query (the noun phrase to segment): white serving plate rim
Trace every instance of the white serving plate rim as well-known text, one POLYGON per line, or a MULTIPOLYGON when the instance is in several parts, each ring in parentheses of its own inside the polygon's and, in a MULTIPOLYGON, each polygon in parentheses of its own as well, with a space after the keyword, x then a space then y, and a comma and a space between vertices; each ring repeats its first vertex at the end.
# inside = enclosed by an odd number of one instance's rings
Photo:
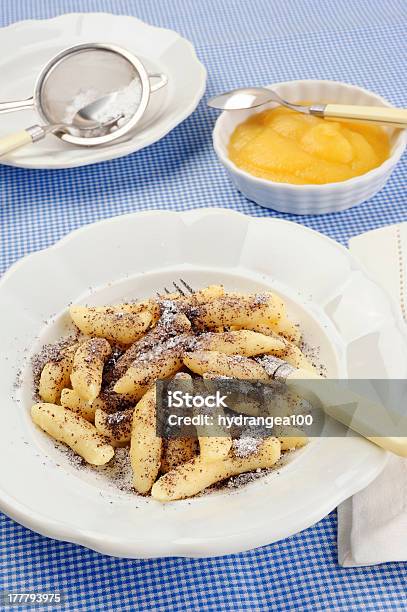
MULTIPOLYGON (((183 542, 182 538, 167 542, 160 546, 150 544, 146 538, 126 542, 110 537, 102 538, 100 532, 84 531, 72 526, 64 520, 46 520, 39 514, 31 511, 28 506, 3 491, 0 494, 0 505, 3 511, 26 526, 48 536, 78 543, 108 554, 127 557, 139 557, 173 555, 190 556, 204 556, 224 554, 248 549, 268 543, 263 524, 259 526, 245 526, 236 533, 230 534, 222 541, 196 537, 194 541, 183 542), (204 555, 199 552, 200 547, 204 547, 206 551, 204 555)), ((376 462, 359 475, 356 481, 349 482, 334 495, 309 510, 307 515, 297 520, 294 529, 292 523, 280 527, 279 539, 304 528, 319 520, 346 498, 365 486, 380 473, 386 462, 386 453, 377 449, 376 462)), ((87 229, 95 225, 108 225, 113 222, 126 223, 126 219, 132 217, 154 217, 164 212, 169 216, 191 219, 220 214, 244 218, 246 215, 225 209, 206 208, 180 213, 169 211, 145 211, 105 220, 79 228, 47 249, 35 252, 13 265, 4 275, 0 282, 0 290, 5 281, 28 261, 61 248, 68 244, 73 238, 86 233, 87 229)), ((248 222, 295 226, 299 230, 326 240, 349 258, 353 259, 345 248, 329 238, 310 229, 292 222, 278 219, 248 218, 248 222)), ((362 440, 355 440, 356 445, 370 444, 362 440)))
MULTIPOLYGON (((193 43, 174 30, 149 24, 134 16, 109 13, 105 12, 90 13, 70 12, 50 18, 22 20, 8 25, 0 29, 0 39, 2 31, 16 31, 17 34, 27 28, 35 28, 40 24, 45 22, 51 24, 77 17, 91 17, 92 15, 103 18, 127 20, 132 20, 138 23, 142 27, 175 35, 183 44, 195 61, 196 70, 200 72, 201 85, 190 102, 179 115, 165 125, 161 130, 155 131, 143 141, 142 145, 135 148, 131 146, 132 139, 120 143, 120 150, 107 147, 94 148, 102 154, 98 159, 86 159, 87 148, 83 148, 85 159, 79 161, 74 158, 61 163, 51 161, 36 163, 34 155, 21 161, 14 160, 12 156, 2 158, 1 164, 16 167, 21 167, 35 169, 59 169, 80 167, 119 158, 135 152, 153 144, 165 136, 192 114, 197 107, 205 92, 207 77, 207 70, 197 56, 193 43)), ((28 91, 27 96, 31 95, 33 91, 28 91)), ((120 46, 120 40, 116 43, 120 46)))
MULTIPOLYGON (((362 180, 367 181, 375 177, 379 174, 384 174, 396 165, 403 153, 407 142, 407 137, 406 130, 401 130, 397 137, 398 141, 389 158, 377 167, 361 175, 353 177, 344 181, 332 182, 324 184, 302 184, 300 185, 288 183, 271 181, 251 174, 240 168, 225 154, 223 146, 221 142, 221 132, 228 113, 234 111, 223 111, 217 119, 213 131, 213 144, 215 151, 222 163, 229 171, 253 182, 260 186, 268 188, 273 186, 293 192, 306 191, 310 192, 315 191, 319 192, 343 186, 349 186, 354 187, 362 180)), ((291 81, 277 82, 264 86, 271 89, 282 86, 309 83, 313 83, 317 84, 324 83, 355 89, 374 97, 383 104, 381 106, 392 107, 389 101, 374 92, 350 83, 325 79, 321 80, 315 79, 300 79, 291 81)), ((253 114, 260 113, 262 107, 253 108, 253 114)))
MULTIPOLYGON (((100 553, 123 558, 159 558, 171 556, 198 558, 220 556, 243 552, 269 544, 264 524, 240 530, 230 535, 221 542, 217 539, 202 538, 197 536, 193 541, 183 542, 182 539, 163 542, 162 546, 153 548, 150 544, 148 537, 136 540, 118 540, 109 536, 87 530, 77 529, 65 521, 44 519, 38 514, 32 513, 27 505, 20 503, 16 499, 1 492, 0 497, 0 510, 22 525, 44 536, 63 541, 81 545, 100 553), (196 553, 196 549, 209 543, 212 551, 204 554, 196 553)), ((381 461, 360 477, 354 486, 348 485, 347 489, 334 496, 317 506, 301 519, 296 522, 295 530, 287 525, 280 530, 278 541, 300 532, 320 521, 332 511, 341 503, 367 486, 383 471, 388 459, 388 454, 383 451, 381 461)))

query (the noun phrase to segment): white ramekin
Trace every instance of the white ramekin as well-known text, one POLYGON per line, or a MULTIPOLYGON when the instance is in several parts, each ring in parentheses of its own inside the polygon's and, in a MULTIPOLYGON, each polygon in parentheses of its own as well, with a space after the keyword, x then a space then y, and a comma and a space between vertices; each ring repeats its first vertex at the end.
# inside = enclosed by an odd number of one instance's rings
MULTIPOLYGON (((362 175, 345 181, 320 185, 294 185, 286 183, 279 183, 256 177, 239 168, 229 159, 227 150, 230 137, 235 127, 249 116, 275 106, 271 103, 252 110, 223 112, 216 122, 213 133, 213 145, 218 158, 226 168, 235 186, 250 200, 262 206, 286 213, 303 214, 322 214, 344 210, 361 203, 372 197, 383 187, 401 156, 406 146, 406 130, 398 130, 387 128, 390 137, 391 149, 390 157, 378 167, 362 175)), ((268 86, 278 92, 281 97, 293 102, 303 100, 315 102, 329 102, 364 105, 392 106, 385 99, 360 87, 340 82, 321 80, 300 80, 273 84, 268 86)))

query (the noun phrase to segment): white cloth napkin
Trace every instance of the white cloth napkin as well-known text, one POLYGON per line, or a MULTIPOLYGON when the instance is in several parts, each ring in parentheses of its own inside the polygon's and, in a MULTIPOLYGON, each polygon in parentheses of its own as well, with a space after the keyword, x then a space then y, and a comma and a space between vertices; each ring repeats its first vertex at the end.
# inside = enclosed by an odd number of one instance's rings
MULTIPOLYGON (((385 468, 379 477, 366 488, 341 504, 338 509, 338 563, 345 567, 374 565, 394 561, 407 561, 407 460, 391 455, 385 468)), ((366 233, 351 239, 349 244, 351 252, 362 262, 372 278, 393 296, 399 305, 403 319, 407 324, 407 222, 366 233)))

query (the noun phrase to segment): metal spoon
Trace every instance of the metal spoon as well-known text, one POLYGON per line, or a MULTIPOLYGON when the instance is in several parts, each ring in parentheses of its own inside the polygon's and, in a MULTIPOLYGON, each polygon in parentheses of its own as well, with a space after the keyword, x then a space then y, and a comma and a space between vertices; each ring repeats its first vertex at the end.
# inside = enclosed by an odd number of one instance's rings
POLYGON ((304 106, 291 104, 280 97, 277 93, 270 89, 257 87, 247 88, 236 89, 216 96, 209 99, 208 106, 221 110, 243 110, 257 107, 272 101, 297 111, 309 113, 308 107, 304 106))
POLYGON ((232 90, 208 99, 208 106, 221 110, 242 110, 254 108, 270 102, 275 102, 294 111, 326 118, 365 121, 403 128, 407 128, 407 110, 398 108, 351 105, 329 104, 313 104, 309 106, 293 104, 283 99, 272 89, 252 87, 232 90))
POLYGON ((95 118, 104 112, 108 111, 109 106, 112 106, 119 93, 117 91, 102 97, 87 105, 78 111, 74 117, 72 123, 77 128, 83 130, 90 130, 99 127, 109 127, 123 117, 123 114, 118 115, 108 118, 105 122, 101 123, 95 118))
POLYGON ((69 132, 72 130, 88 131, 102 128, 106 129, 114 126, 119 119, 123 117, 121 113, 102 122, 96 118, 101 111, 114 101, 116 91, 95 101, 87 105, 78 111, 73 118, 71 124, 66 124, 62 123, 49 125, 34 125, 29 127, 24 130, 11 134, 0 139, 0 157, 27 144, 37 142, 43 139, 50 133, 69 132))

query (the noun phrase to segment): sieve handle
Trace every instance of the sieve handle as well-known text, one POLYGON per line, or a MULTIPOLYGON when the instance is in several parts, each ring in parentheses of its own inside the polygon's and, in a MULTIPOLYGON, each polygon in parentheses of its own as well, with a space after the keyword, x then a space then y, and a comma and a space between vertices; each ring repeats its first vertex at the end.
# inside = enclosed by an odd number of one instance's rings
POLYGON ((34 101, 33 96, 29 98, 24 100, 16 101, 0 102, 0 114, 4 113, 13 112, 21 110, 30 109, 34 107, 34 101))
POLYGON ((149 74, 150 84, 150 92, 154 92, 160 89, 165 86, 168 82, 168 76, 163 73, 157 73, 153 74, 149 74), (151 83, 152 78, 157 80, 157 82, 153 83, 151 83))

